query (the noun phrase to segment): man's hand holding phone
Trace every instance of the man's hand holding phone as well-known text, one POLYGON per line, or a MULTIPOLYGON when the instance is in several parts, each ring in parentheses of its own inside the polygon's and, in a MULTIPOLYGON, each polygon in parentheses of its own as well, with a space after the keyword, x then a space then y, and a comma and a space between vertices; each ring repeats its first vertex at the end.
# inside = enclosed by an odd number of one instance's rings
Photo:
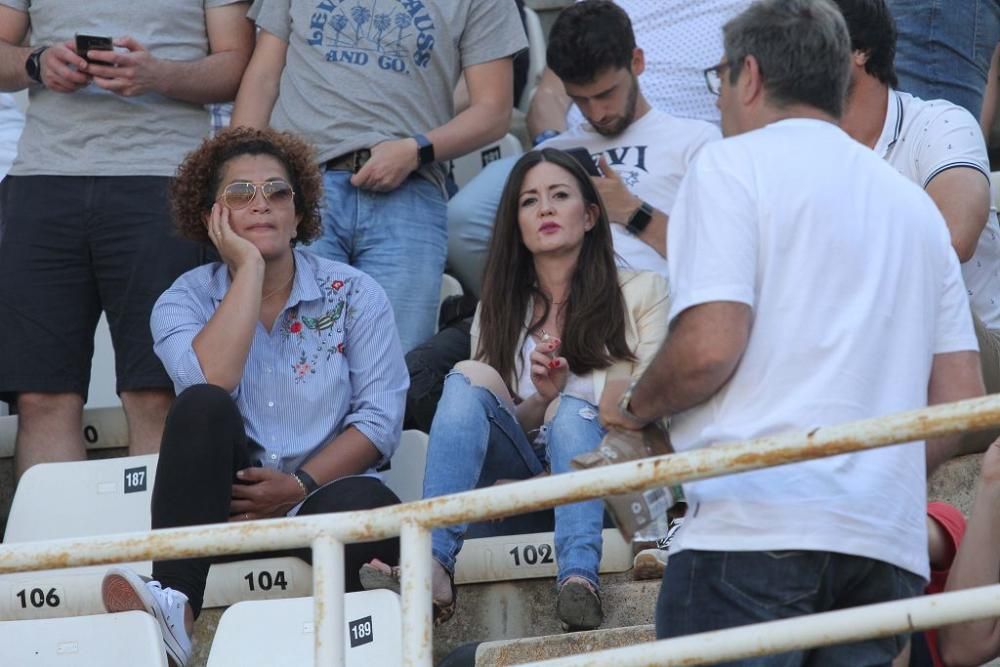
POLYGON ((626 225, 632 215, 642 204, 642 200, 631 192, 619 176, 609 165, 604 155, 602 155, 599 164, 603 176, 591 177, 594 185, 605 205, 610 221, 617 224, 626 225))
POLYGON ((94 84, 101 88, 125 97, 137 96, 152 91, 160 90, 162 78, 160 60, 152 56, 146 48, 134 38, 127 36, 113 40, 113 46, 128 50, 127 52, 108 50, 90 50, 87 55, 91 59, 85 70, 93 77, 94 84))
POLYGON ((73 41, 60 44, 53 44, 42 52, 40 59, 40 70, 41 78, 45 87, 56 92, 65 93, 71 93, 86 86, 91 80, 86 71, 86 61, 76 53, 73 41))

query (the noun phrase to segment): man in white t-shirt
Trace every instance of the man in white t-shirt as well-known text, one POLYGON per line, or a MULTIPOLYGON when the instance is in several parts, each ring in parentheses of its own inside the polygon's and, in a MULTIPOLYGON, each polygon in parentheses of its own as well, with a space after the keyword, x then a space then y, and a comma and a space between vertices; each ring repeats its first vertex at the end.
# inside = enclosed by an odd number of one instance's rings
MULTIPOLYGON (((701 71, 705 62, 714 59, 722 49, 721 26, 748 6, 751 0, 700 0, 696 3, 685 0, 615 0, 628 15, 635 29, 636 41, 644 47, 646 69, 639 81, 650 105, 674 116, 704 120, 719 125, 719 113, 713 98, 704 88, 701 81, 701 71)), ((535 91, 526 119, 530 136, 536 139, 547 138, 585 121, 579 109, 567 96, 561 80, 550 68, 546 68, 535 91)))
MULTIPOLYGON (((637 47, 629 15, 609 0, 586 0, 564 10, 556 20, 549 37, 547 60, 583 113, 584 119, 569 131, 543 142, 539 147, 586 148, 596 161, 603 159, 602 171, 605 177, 594 179, 611 218, 616 253, 633 269, 657 271, 666 277, 666 223, 680 182, 695 154, 704 143, 720 137, 718 129, 709 122, 678 118, 650 106, 637 79, 647 66, 643 50, 637 47)), ((478 296, 481 274, 502 187, 517 157, 493 162, 449 201, 449 265, 468 290, 478 296)))
MULTIPOLYGON (((705 73, 711 89, 718 92, 725 140, 704 146, 681 186, 668 230, 668 258, 672 291, 670 335, 643 377, 624 394, 619 408, 602 410, 603 423, 634 429, 660 417, 672 416, 671 440, 678 452, 785 432, 810 430, 982 394, 976 342, 960 269, 940 214, 926 194, 837 127, 848 85, 851 47, 844 20, 829 0, 762 0, 724 26, 724 59, 705 73)), ((657 636, 664 638, 908 597, 920 593, 928 575, 923 442, 714 478, 684 485, 690 509, 673 543, 657 606, 657 636)), ((888 665, 900 650, 896 637, 753 660, 754 665, 888 665)))
MULTIPOLYGON (((897 30, 885 0, 836 0, 852 37, 852 84, 841 125, 848 134, 871 148, 908 179, 923 188, 934 201, 947 223, 952 243, 962 265, 962 272, 972 307, 981 354, 981 367, 988 394, 1000 391, 1000 224, 990 206, 990 168, 986 144, 977 121, 965 108, 944 100, 926 101, 896 90, 897 78, 894 63, 897 30)), ((999 433, 991 431, 965 436, 956 454, 983 451, 999 433)), ((932 451, 932 466, 950 453, 932 451)))

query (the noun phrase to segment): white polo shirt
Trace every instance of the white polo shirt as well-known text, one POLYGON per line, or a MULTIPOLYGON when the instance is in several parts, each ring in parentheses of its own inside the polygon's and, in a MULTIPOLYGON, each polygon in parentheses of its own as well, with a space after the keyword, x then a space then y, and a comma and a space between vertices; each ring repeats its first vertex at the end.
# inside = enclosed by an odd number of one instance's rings
MULTIPOLYGON (((585 121, 538 146, 564 149, 583 147, 590 151, 596 162, 602 155, 632 193, 667 215, 671 213, 680 183, 699 149, 708 142, 722 138, 717 127, 705 121, 676 118, 656 109, 651 109, 619 135, 611 137, 600 135, 585 121)), ((668 279, 666 259, 649 245, 627 232, 623 226, 613 223, 612 230, 615 251, 629 269, 654 271, 668 279)))
MULTIPOLYGON (((979 123, 965 108, 944 100, 926 101, 906 93, 890 90, 885 125, 874 150, 906 177, 924 189, 936 175, 953 168, 970 168, 981 172, 988 183, 991 176, 987 148, 979 123)), ((962 272, 974 312, 988 329, 1000 329, 1000 225, 995 211, 991 210, 972 258, 962 265, 962 272)))
MULTIPOLYGON (((924 407, 934 354, 978 349, 958 262, 942 217, 927 194, 833 124, 817 120, 791 119, 704 146, 681 186, 668 229, 668 260, 672 290, 671 321, 693 305, 730 300, 751 306, 752 322, 747 347, 733 376, 711 399, 673 418, 671 437, 677 451, 792 431, 802 431, 924 407)), ((913 443, 685 484, 690 509, 675 542, 677 549, 734 550, 824 550, 878 559, 928 577, 924 444, 913 443)))

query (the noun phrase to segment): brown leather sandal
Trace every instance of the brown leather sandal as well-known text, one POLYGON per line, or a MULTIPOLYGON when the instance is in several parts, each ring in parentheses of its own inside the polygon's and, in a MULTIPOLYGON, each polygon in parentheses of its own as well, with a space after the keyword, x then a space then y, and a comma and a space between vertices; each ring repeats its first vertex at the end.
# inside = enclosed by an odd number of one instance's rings
MULTIPOLYGON (((359 576, 363 589, 368 590, 387 589, 399 594, 401 590, 401 570, 399 566, 392 566, 389 573, 366 562, 360 569, 359 576)), ((448 572, 452 596, 450 601, 445 603, 432 599, 434 627, 437 627, 451 619, 456 609, 457 591, 454 581, 454 573, 448 572)))

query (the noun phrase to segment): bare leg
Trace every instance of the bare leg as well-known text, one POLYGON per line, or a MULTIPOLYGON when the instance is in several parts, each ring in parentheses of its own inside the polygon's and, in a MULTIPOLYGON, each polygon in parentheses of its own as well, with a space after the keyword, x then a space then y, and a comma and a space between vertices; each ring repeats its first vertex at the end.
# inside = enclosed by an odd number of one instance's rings
POLYGON ((132 456, 158 453, 166 417, 174 397, 173 391, 161 389, 153 389, 124 392, 120 395, 125 410, 129 432, 129 454, 132 456))
POLYGON ((73 393, 21 393, 17 399, 18 417, 15 456, 15 469, 18 480, 30 466, 40 463, 84 460, 87 455, 82 433, 82 416, 83 400, 81 395, 73 393))

